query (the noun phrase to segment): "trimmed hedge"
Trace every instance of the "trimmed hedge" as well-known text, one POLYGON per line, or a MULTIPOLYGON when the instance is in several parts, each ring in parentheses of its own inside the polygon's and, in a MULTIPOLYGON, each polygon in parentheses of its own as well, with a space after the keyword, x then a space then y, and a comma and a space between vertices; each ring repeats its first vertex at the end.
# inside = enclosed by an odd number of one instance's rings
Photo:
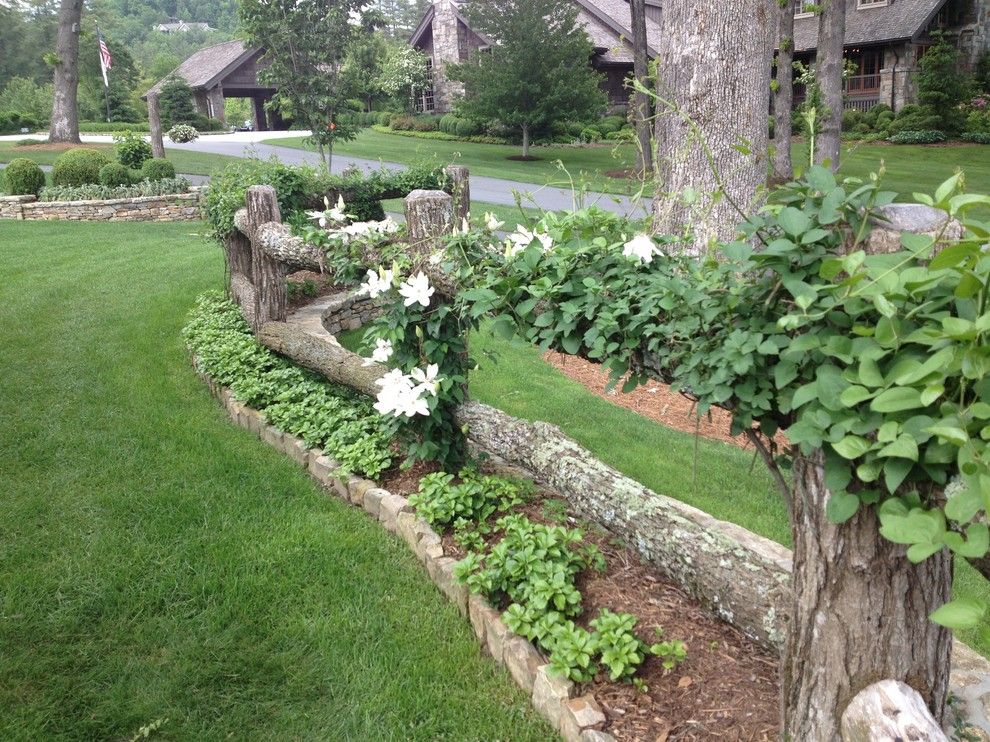
POLYGON ((145 161, 142 166, 141 171, 143 179, 154 181, 172 179, 176 177, 175 165, 166 159, 160 158, 154 158, 145 161))
POLYGON ((104 186, 109 187, 125 186, 130 185, 132 181, 130 171, 128 167, 120 163, 113 162, 105 165, 99 170, 99 183, 104 186))
POLYGON ((102 151, 85 148, 69 149, 54 160, 52 175, 52 182, 54 186, 78 186, 100 183, 100 169, 111 162, 110 157, 102 151))
POLYGON ((937 130, 904 130, 890 137, 888 141, 897 144, 931 144, 944 142, 948 139, 944 132, 937 130))
POLYGON ((0 173, 0 177, 4 185, 4 190, 10 195, 33 195, 37 196, 45 185, 45 176, 39 165, 32 160, 25 158, 15 158, 0 173))

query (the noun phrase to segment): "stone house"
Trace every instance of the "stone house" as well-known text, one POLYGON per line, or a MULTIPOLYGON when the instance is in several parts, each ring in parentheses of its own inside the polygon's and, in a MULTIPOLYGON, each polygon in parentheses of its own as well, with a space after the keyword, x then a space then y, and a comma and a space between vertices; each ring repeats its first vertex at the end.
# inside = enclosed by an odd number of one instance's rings
MULTIPOLYGON (((444 71, 447 63, 463 62, 492 45, 492 40, 471 29, 461 10, 467 0, 437 0, 427 11, 410 38, 410 45, 426 54, 430 71, 431 84, 417 95, 416 108, 422 112, 446 113, 451 111, 454 103, 463 93, 463 85, 447 78, 444 71)), ((625 80, 633 74, 633 58, 631 42, 630 6, 627 0, 572 0, 579 9, 578 21, 586 30, 594 46, 592 66, 604 75, 603 88, 614 111, 628 104, 629 91, 625 88, 625 80)), ((660 0, 647 0, 647 24, 648 50, 651 58, 656 56, 660 38, 660 0)))
MULTIPOLYGON (((897 111, 906 104, 916 102, 915 74, 918 69, 918 61, 932 44, 931 32, 939 30, 946 32, 960 50, 960 63, 965 70, 972 71, 982 56, 990 52, 990 0, 846 0, 845 57, 856 70, 846 79, 846 107, 865 111, 879 103, 885 103, 897 111)), ((814 12, 798 12, 795 16, 794 42, 795 59, 808 63, 813 61, 817 42, 818 20, 814 12)), ((796 102, 803 96, 802 91, 797 91, 796 102)))

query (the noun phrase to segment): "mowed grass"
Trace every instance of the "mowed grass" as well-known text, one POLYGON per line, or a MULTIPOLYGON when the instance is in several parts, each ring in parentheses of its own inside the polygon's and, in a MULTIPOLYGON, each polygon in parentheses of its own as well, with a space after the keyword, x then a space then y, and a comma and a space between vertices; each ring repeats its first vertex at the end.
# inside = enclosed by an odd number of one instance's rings
POLYGON ((221 252, 198 235, 206 225, 0 222, 0 480, 0 740, 130 739, 141 726, 165 719, 158 737, 177 740, 276 739, 379 740, 543 740, 553 737, 506 675, 480 653, 469 626, 435 589, 408 549, 361 512, 325 495, 291 461, 230 424, 191 369, 178 333, 195 295, 222 284, 221 252))
MULTIPOLYGON (((522 206, 522 212, 518 207, 505 205, 473 201, 471 205, 471 223, 479 228, 484 226, 484 216, 486 212, 492 214, 500 221, 504 222, 503 230, 511 230, 525 218, 539 218, 545 213, 541 210, 536 208, 522 206)), ((404 214, 405 210, 404 198, 383 200, 382 205, 386 212, 391 213, 404 214)))
MULTIPOLYGON (((215 171, 242 158, 166 147, 166 156, 174 165, 177 173, 209 176, 215 171)), ((7 163, 14 159, 23 157, 34 161, 42 165, 52 165, 61 152, 19 147, 13 142, 0 142, 0 163, 7 163)), ((114 155, 114 145, 101 143, 83 143, 83 147, 98 149, 107 152, 112 158, 114 155)))

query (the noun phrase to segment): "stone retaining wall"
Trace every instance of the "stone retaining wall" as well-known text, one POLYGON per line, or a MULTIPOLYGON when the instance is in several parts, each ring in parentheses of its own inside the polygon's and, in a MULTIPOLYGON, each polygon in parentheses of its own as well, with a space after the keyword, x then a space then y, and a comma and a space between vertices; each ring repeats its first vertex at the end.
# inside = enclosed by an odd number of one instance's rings
POLYGON ((187 193, 124 199, 73 201, 39 201, 33 196, 0 196, 0 219, 35 220, 114 221, 196 221, 202 218, 200 207, 200 192, 194 189, 187 193))
POLYGON ((357 290, 340 293, 332 298, 323 313, 321 319, 322 325, 330 334, 335 336, 344 331, 355 330, 377 318, 381 313, 381 308, 377 301, 359 294, 357 290))

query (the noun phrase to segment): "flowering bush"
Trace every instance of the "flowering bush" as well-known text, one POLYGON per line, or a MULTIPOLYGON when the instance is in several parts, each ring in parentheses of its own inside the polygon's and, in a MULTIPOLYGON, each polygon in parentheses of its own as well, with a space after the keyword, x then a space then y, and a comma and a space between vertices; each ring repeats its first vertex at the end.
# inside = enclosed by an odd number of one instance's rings
POLYGON ((199 136, 199 132, 192 126, 185 124, 176 124, 168 130, 167 135, 172 142, 179 143, 187 143, 196 140, 199 136))

